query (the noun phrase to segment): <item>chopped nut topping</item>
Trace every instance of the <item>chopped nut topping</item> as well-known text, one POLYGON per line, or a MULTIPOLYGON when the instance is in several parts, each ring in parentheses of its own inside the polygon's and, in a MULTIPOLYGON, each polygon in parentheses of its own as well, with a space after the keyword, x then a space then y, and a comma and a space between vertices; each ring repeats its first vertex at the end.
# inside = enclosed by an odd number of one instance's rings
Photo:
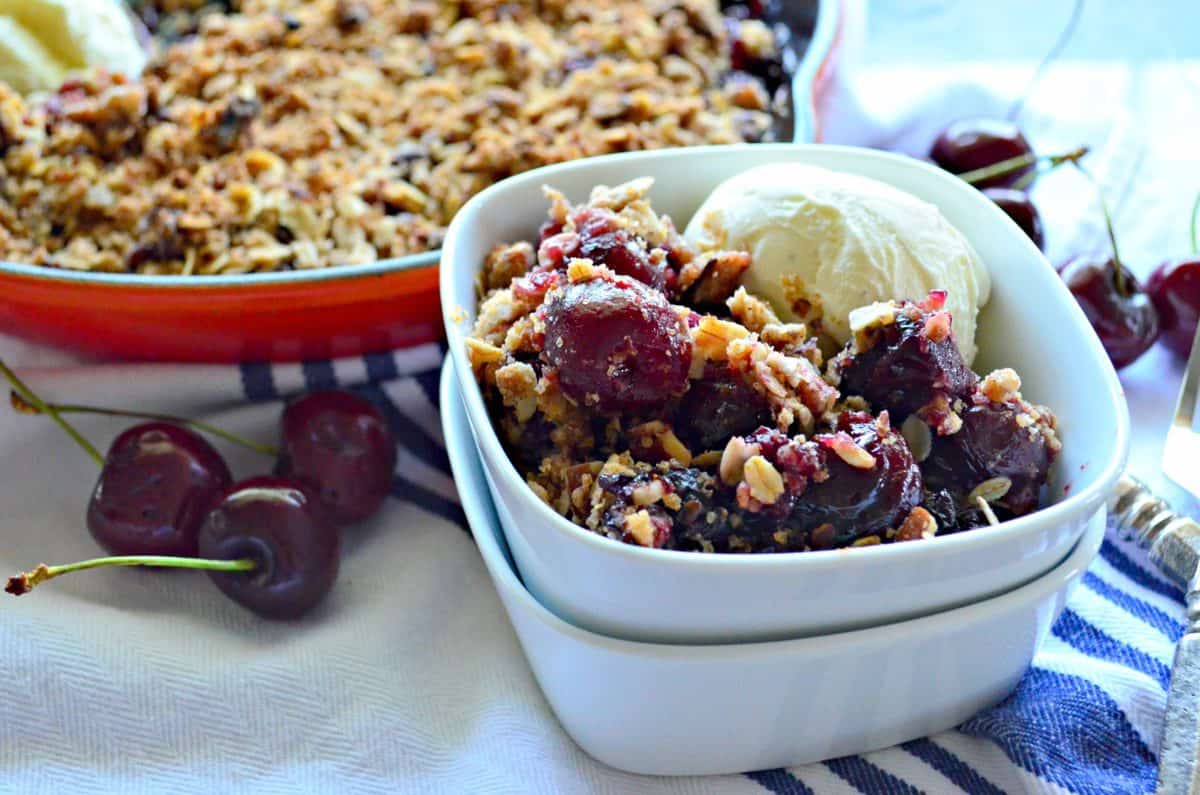
POLYGON ((704 359, 711 361, 725 361, 727 357, 727 349, 730 343, 749 337, 751 333, 743 326, 707 315, 702 317, 699 323, 691 332, 695 352, 702 354, 704 359))
POLYGON ((848 320, 851 331, 856 334, 894 323, 896 318, 897 306, 894 302, 876 302, 853 310, 849 313, 848 320))
POLYGON ((1021 379, 1015 371, 1009 368, 1002 368, 992 372, 983 379, 980 385, 980 390, 991 402, 1002 403, 1020 398, 1021 379))
POLYGON ((570 282, 575 283, 590 280, 598 276, 600 271, 590 260, 582 259, 574 259, 569 262, 567 270, 567 277, 570 282))
POLYGON ((626 517, 624 528, 627 533, 642 546, 651 548, 654 544, 655 528, 649 513, 644 508, 626 517))
MULTIPOLYGON (((780 325, 780 319, 766 302, 749 294, 744 287, 739 287, 726 303, 733 317, 752 332, 760 332, 768 325, 780 325)), ((805 327, 799 323, 802 335, 805 327)))
POLYGON ((926 321, 924 331, 927 338, 932 342, 937 343, 942 342, 950 338, 952 334, 952 330, 951 315, 945 311, 938 311, 931 314, 926 321))
POLYGON ((784 492, 784 483, 781 475, 775 467, 761 455, 754 455, 745 462, 743 469, 743 477, 753 498, 765 505, 774 504, 784 492))
POLYGON ((939 528, 935 517, 922 507, 917 506, 908 515, 897 531, 896 541, 909 541, 933 538, 937 533, 939 528))
POLYGON ((636 487, 633 491, 632 498, 635 505, 643 507, 651 505, 662 500, 666 492, 664 484, 662 480, 656 479, 636 487))

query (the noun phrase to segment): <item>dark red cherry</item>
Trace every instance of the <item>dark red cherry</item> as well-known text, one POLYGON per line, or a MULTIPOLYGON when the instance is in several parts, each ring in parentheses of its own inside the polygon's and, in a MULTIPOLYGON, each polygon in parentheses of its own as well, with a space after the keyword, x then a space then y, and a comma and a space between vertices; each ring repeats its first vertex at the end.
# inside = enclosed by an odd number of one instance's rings
POLYGON ((1040 249, 1044 249, 1044 236, 1042 220, 1036 207, 1025 192, 1009 188, 991 187, 983 190, 984 194, 990 199, 1013 220, 1040 249))
POLYGON ((196 535, 205 516, 233 478, 219 453, 204 439, 192 431, 172 423, 152 422, 132 427, 118 436, 111 445, 88 506, 87 527, 100 546, 117 555, 149 555, 190 556, 196 553, 196 535))
POLYGON ((1186 358, 1191 351, 1200 314, 1200 256, 1189 259, 1171 261, 1164 263, 1154 270, 1147 283, 1146 288, 1158 312, 1163 342, 1179 356, 1186 358))
POLYGON ((865 398, 878 411, 887 409, 897 422, 940 397, 951 399, 969 394, 978 379, 964 361, 952 333, 952 319, 947 311, 936 304, 903 302, 897 309, 894 320, 868 332, 860 348, 858 343, 850 345, 835 359, 834 366, 841 374, 841 392, 845 395, 855 395, 865 398))
POLYGON ((330 591, 337 577, 340 554, 340 532, 328 520, 313 491, 303 482, 289 478, 263 476, 243 481, 229 488, 201 526, 198 539, 198 553, 202 558, 224 560, 247 559, 255 561, 256 569, 246 572, 208 572, 211 579, 228 597, 259 615, 274 619, 296 619, 318 605, 330 591))
MULTIPOLYGON (((989 166, 1013 158, 1032 154, 1032 148, 1018 127, 1008 121, 989 119, 968 119, 953 122, 936 139, 930 154, 931 158, 942 168, 955 174, 960 174, 989 166)), ((1028 168, 977 183, 976 187, 981 189, 989 187, 1010 187, 1035 167, 1031 163, 1028 168)))
POLYGON ((995 403, 976 395, 961 414, 962 426, 955 434, 933 434, 930 454, 921 465, 927 488, 932 492, 945 489, 954 496, 958 511, 969 511, 976 507, 967 503, 967 496, 980 484, 989 479, 1003 477, 1011 480, 1011 487, 996 505, 1013 515, 1023 515, 1038 508, 1040 490, 1046 481, 1055 452, 1048 446, 1046 434, 1030 432, 1030 425, 1022 417, 1026 408, 1009 403, 995 403))
POLYGON ((613 279, 597 278, 568 285, 550 296, 540 311, 545 324, 544 361, 555 369, 563 392, 578 403, 608 413, 657 407, 685 391, 693 347, 686 325, 663 294, 631 279, 620 277, 613 279))
POLYGON ((769 403, 741 377, 733 374, 727 367, 709 365, 703 379, 693 382, 681 401, 676 415, 675 430, 683 441, 696 453, 711 450, 723 450, 732 436, 745 436, 759 427, 773 422, 769 403))
POLYGON ((1159 324, 1157 312, 1150 298, 1127 269, 1122 268, 1120 279, 1113 259, 1083 254, 1072 259, 1063 265, 1059 272, 1095 330, 1114 365, 1119 369, 1129 365, 1153 345, 1159 334, 1159 324))
POLYGON ((836 433, 818 435, 814 439, 821 451, 828 477, 809 486, 795 506, 794 515, 811 534, 810 545, 815 549, 842 547, 872 535, 884 539, 890 529, 898 527, 911 510, 921 503, 924 495, 922 475, 904 438, 885 418, 877 419, 863 412, 844 412, 837 418, 836 433), (868 468, 853 467, 837 451, 849 441, 873 456, 874 465, 868 468))
POLYGON ((334 522, 340 525, 361 521, 375 514, 391 491, 397 455, 395 440, 381 412, 368 401, 345 391, 326 391, 307 395, 289 404, 281 418, 281 435, 277 474, 298 479, 308 483, 334 522))

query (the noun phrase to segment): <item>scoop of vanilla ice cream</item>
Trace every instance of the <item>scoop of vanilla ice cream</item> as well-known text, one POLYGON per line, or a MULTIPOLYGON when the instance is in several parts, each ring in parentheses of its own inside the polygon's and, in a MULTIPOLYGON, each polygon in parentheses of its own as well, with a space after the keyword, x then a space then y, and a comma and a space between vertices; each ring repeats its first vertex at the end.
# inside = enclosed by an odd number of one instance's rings
POLYGON ((722 183, 709 195, 684 232, 685 239, 700 250, 722 249, 750 251, 753 262, 741 280, 748 290, 769 302, 783 320, 818 322, 820 330, 842 345, 850 338, 849 313, 858 307, 892 299, 922 299, 933 289, 945 289, 959 347, 968 365, 976 354, 975 333, 978 310, 987 302, 990 291, 990 275, 964 236, 932 205, 887 184, 864 177, 797 163, 778 163, 751 169, 722 183))
POLYGON ((147 53, 139 42, 132 20, 122 0, 0 0, 0 79, 22 93, 56 89, 69 72, 98 66, 133 76, 140 74, 147 60, 147 53))

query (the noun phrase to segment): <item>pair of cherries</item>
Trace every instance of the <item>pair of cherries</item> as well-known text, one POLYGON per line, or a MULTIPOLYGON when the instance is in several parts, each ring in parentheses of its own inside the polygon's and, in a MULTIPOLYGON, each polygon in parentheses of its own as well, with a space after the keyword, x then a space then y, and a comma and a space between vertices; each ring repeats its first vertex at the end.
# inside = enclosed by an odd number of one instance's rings
MULTIPOLYGON (((1200 316, 1200 250, 1195 237, 1200 205, 1198 197, 1192 218, 1194 256, 1165 262, 1154 271, 1144 289, 1121 261, 1106 206, 1101 202, 1112 245, 1112 256, 1106 257, 1093 254, 1072 256, 1058 271, 1087 316, 1114 365, 1120 369, 1138 359, 1160 336, 1177 355, 1188 356, 1200 316)), ((1036 207, 1021 188, 1028 187, 1036 176, 1039 162, 1047 163, 1051 168, 1068 161, 1077 163, 1086 149, 1048 158, 1038 158, 1020 129, 1010 122, 983 119, 955 121, 938 136, 931 150, 931 157, 940 167, 966 178, 1005 211, 1041 249, 1044 245, 1043 225, 1036 207)))
POLYGON ((26 412, 45 414, 58 423, 102 466, 88 506, 86 523, 94 539, 113 556, 54 568, 44 566, 10 580, 7 591, 21 595, 44 580, 78 570, 113 565, 132 565, 203 569, 228 597, 263 617, 278 619, 302 617, 324 599, 336 580, 340 559, 340 527, 364 520, 377 512, 390 492, 396 458, 396 443, 382 414, 369 402, 343 390, 312 393, 289 404, 282 413, 278 451, 200 423, 114 410, 46 404, 0 362, 13 387, 13 406, 26 412), (274 472, 236 482, 220 453, 193 428, 201 429, 276 457, 274 472), (61 417, 66 413, 97 413, 150 419, 119 434, 104 457, 61 417))

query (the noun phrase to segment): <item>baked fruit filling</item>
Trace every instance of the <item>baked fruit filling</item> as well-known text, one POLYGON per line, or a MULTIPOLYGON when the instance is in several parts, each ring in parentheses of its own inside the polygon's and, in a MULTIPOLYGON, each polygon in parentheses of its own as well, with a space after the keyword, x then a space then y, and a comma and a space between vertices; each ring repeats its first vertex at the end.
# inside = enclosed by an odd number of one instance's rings
POLYGON ((802 323, 783 323, 768 304, 739 285, 742 275, 755 266, 745 251, 695 250, 682 239, 669 217, 656 215, 647 198, 651 180, 595 189, 586 204, 575 206, 549 188, 550 216, 534 240, 498 245, 479 272, 479 315, 468 341, 468 355, 502 441, 532 489, 561 515, 605 537, 646 547, 722 553, 804 551, 928 539, 1034 511, 1060 445, 1052 412, 1023 400, 1017 373, 1004 368, 981 378, 962 360, 943 292, 864 306, 850 314, 853 337, 839 352, 802 323))

